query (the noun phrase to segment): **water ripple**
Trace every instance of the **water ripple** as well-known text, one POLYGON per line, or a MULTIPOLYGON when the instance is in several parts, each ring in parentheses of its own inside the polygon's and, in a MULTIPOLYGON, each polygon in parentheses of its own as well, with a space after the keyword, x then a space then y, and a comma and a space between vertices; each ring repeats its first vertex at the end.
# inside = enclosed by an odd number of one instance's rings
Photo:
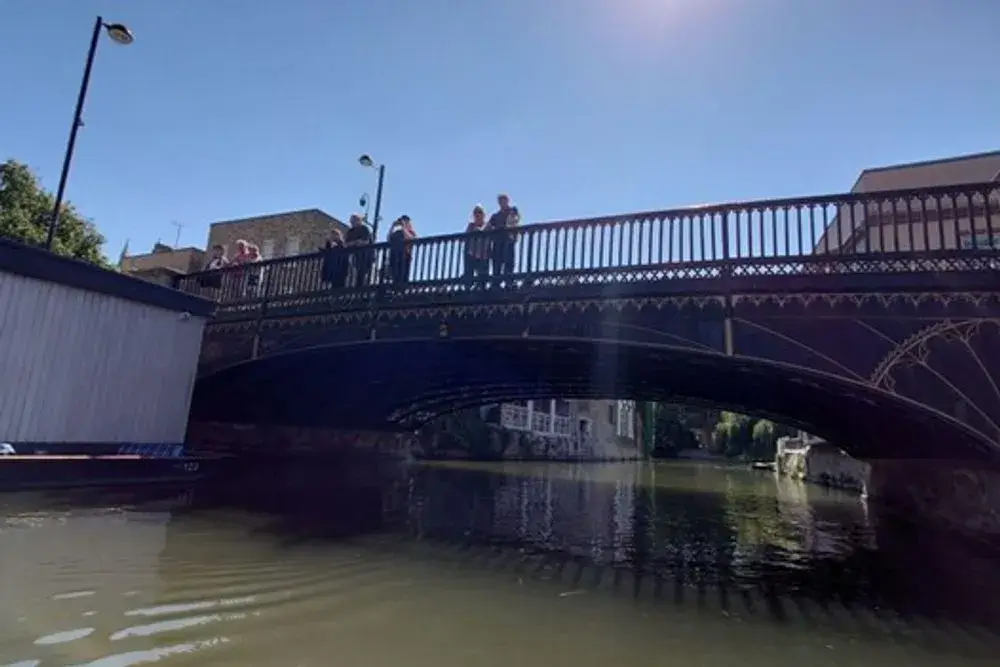
POLYGON ((264 515, 232 510, 177 513, 166 520, 122 522, 112 513, 91 512, 83 524, 54 525, 0 544, 6 620, 25 615, 13 640, 0 640, 0 661, 36 655, 39 660, 15 662, 16 667, 75 663, 76 667, 123 667, 156 661, 262 665, 328 664, 333 654, 338 664, 484 664, 484 654, 497 663, 601 665, 662 661, 663 656, 694 664, 721 665, 737 655, 746 667, 794 665, 815 654, 818 667, 840 664, 887 667, 972 666, 966 658, 996 655, 997 639, 916 615, 905 615, 866 593, 895 573, 873 568, 882 553, 856 544, 846 527, 835 520, 788 519, 767 502, 705 493, 630 501, 623 485, 546 481, 512 484, 505 478, 470 483, 464 475, 429 475, 419 480, 400 514, 369 533, 344 535, 329 528, 356 504, 264 515), (51 631, 80 624, 86 615, 86 629, 51 631))
POLYGON ((68 600, 92 596, 96 594, 96 591, 88 590, 79 591, 55 594, 51 596, 51 600, 68 600))
POLYGON ((130 627, 112 633, 109 637, 111 641, 117 641, 133 637, 144 637, 162 633, 175 631, 227 621, 237 621, 247 618, 248 614, 244 613, 235 613, 231 614, 213 614, 166 620, 144 625, 130 627))
POLYGON ((129 610, 125 612, 125 616, 151 616, 170 615, 196 611, 202 611, 221 606, 227 607, 253 604, 258 596, 252 595, 239 598, 225 598, 217 600, 206 600, 188 603, 180 603, 161 605, 153 607, 129 610))
POLYGON ((218 637, 210 639, 195 641, 150 649, 133 651, 105 656, 89 662, 75 664, 70 667, 128 667, 145 663, 156 662, 168 657, 180 654, 189 654, 217 647, 231 641, 226 637, 218 637))
POLYGON ((37 638, 34 643, 37 645, 51 645, 69 642, 84 638, 92 634, 96 629, 92 627, 88 627, 54 633, 37 638))

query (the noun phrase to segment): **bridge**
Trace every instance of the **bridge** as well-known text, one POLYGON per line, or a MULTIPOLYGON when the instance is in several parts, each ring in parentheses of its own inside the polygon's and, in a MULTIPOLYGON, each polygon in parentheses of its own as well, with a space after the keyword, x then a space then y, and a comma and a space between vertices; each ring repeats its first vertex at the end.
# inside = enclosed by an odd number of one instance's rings
POLYGON ((995 461, 1000 445, 1000 182, 744 202, 527 225, 511 231, 421 238, 398 246, 385 243, 291 257, 181 277, 176 288, 216 300, 216 313, 206 332, 192 410, 193 420, 307 427, 411 430, 446 412, 483 403, 546 398, 613 398, 711 405, 783 421, 835 441, 861 459, 938 458, 995 461), (515 257, 507 273, 467 277, 464 257, 485 240, 515 257))

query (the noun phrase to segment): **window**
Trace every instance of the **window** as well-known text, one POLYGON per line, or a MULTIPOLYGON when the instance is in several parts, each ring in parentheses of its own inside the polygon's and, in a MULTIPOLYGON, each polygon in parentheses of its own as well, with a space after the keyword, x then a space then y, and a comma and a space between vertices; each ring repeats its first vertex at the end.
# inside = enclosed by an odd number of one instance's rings
POLYGON ((608 406, 608 423, 615 426, 617 414, 617 403, 613 403, 608 406))
POLYGON ((635 404, 631 401, 618 401, 615 406, 617 414, 616 435, 627 438, 634 439, 635 435, 635 404))
POLYGON ((553 411, 556 415, 563 416, 570 416, 570 402, 566 400, 554 400, 553 403, 553 411))
POLYGON ((300 254, 300 246, 301 240, 299 236, 289 236, 286 242, 285 256, 294 256, 300 254))
MULTIPOLYGON (((964 249, 990 249, 990 239, 988 233, 978 233, 974 235, 968 234, 962 235, 961 240, 961 247, 964 249)), ((1000 249, 1000 231, 993 233, 992 246, 993 249, 1000 249)))
POLYGON ((261 255, 263 259, 270 259, 274 257, 275 253, 275 243, 274 239, 265 239, 261 247, 261 255))

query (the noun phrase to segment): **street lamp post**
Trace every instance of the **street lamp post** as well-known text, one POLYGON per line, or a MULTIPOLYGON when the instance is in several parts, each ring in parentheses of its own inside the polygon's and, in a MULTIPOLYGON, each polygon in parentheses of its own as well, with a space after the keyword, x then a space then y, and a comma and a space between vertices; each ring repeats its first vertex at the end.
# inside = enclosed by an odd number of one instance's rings
POLYGON ((364 210, 364 218, 367 222, 369 220, 370 208, 369 197, 367 193, 364 193, 359 200, 359 204, 364 210))
POLYGON ((79 91, 72 124, 66 148, 54 206, 49 224, 45 248, 50 251, 59 222, 61 208, 73 155, 78 131, 83 124, 82 115, 90 80, 92 69, 101 32, 104 28, 112 41, 122 45, 129 45, 135 40, 132 33, 125 25, 118 23, 105 23, 99 15, 95 21, 81 85, 79 91))
MULTIPOLYGON (((374 242, 378 242, 378 227, 380 219, 380 213, 384 179, 385 173, 385 165, 381 164, 377 166, 378 176, 374 213, 374 218, 372 226, 372 234, 374 242)), ((359 157, 359 163, 366 168, 371 168, 375 167, 375 163, 369 155, 365 154, 359 157)))

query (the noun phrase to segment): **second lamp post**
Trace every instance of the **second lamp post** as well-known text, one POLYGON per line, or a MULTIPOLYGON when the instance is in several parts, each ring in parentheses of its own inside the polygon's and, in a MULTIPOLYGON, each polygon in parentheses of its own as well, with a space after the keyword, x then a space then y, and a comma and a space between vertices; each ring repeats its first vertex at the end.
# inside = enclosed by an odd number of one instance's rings
MULTIPOLYGON (((377 167, 378 177, 375 201, 374 210, 374 219, 372 223, 372 234, 374 242, 378 243, 378 227, 380 219, 380 213, 384 179, 385 173, 385 165, 380 163, 377 167)), ((376 168, 375 163, 369 155, 364 154, 359 157, 359 163, 366 168, 376 168)))

